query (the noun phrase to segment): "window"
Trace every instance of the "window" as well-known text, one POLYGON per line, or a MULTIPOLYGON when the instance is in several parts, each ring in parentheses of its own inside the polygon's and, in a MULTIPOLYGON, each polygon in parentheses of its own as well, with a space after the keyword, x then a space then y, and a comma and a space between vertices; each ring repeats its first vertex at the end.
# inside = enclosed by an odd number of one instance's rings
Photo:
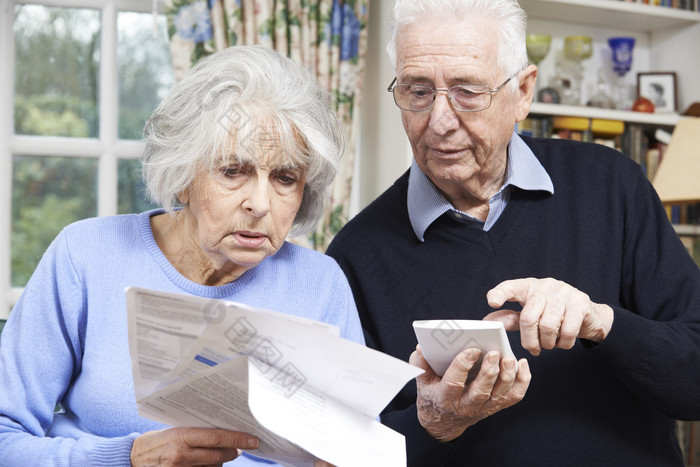
POLYGON ((9 103, 0 108, 0 184, 4 188, 0 200, 0 284, 6 304, 0 310, 0 319, 5 318, 49 244, 63 227, 81 218, 142 211, 152 207, 146 199, 139 172, 139 160, 143 147, 140 140, 144 122, 175 82, 170 61, 165 16, 151 12, 158 3, 141 0, 10 0, 0 11, 0 61, 7 65, 0 69, 0 102, 9 103))

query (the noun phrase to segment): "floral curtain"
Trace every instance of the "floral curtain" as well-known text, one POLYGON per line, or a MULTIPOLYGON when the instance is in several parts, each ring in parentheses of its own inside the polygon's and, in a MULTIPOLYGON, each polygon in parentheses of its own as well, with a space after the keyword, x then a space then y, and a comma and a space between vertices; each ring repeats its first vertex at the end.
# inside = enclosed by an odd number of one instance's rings
POLYGON ((294 239, 295 242, 322 251, 347 220, 348 216, 354 161, 357 149, 355 120, 359 115, 361 88, 366 53, 369 0, 165 0, 168 21, 172 59, 177 79, 181 78, 197 60, 206 55, 233 45, 261 44, 283 53, 312 72, 321 84, 337 97, 336 108, 346 136, 346 146, 340 171, 332 188, 331 201, 317 230, 306 239, 294 239))

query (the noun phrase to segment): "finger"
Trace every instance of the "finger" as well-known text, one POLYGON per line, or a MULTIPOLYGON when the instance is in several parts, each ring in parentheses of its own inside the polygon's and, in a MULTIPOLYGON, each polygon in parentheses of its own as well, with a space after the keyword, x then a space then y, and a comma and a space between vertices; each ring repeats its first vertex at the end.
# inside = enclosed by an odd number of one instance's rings
POLYGON ((496 405, 500 404, 507 399, 515 380, 517 369, 517 362, 514 357, 504 357, 500 362, 500 370, 495 384, 491 392, 491 398, 496 405))
POLYGON ((560 295, 553 294, 548 297, 538 324, 540 344, 541 348, 546 349, 553 349, 556 345, 563 319, 566 312, 566 306, 560 295))
POLYGON ((259 445, 259 440, 255 437, 247 433, 220 429, 196 428, 191 428, 180 431, 181 438, 185 444, 192 447, 209 448, 225 448, 256 449, 259 445))
POLYGON ((205 448, 195 447, 191 448, 183 449, 179 452, 174 454, 173 458, 174 464, 179 465, 216 466, 220 466, 224 463, 234 460, 240 455, 240 451, 235 448, 205 448))
POLYGON ((532 281, 529 279, 515 279, 502 282, 492 289, 488 291, 486 296, 488 304, 493 308, 500 308, 506 301, 516 301, 522 304, 524 304, 529 293, 532 281))
POLYGON ((418 344, 415 351, 410 355, 409 359, 409 363, 420 368, 424 369, 424 370, 429 368, 429 365, 423 356, 422 352, 418 344))
POLYGON ((512 387, 511 392, 518 401, 522 399, 525 395, 531 381, 532 377, 530 370, 528 361, 523 358, 518 363, 517 371, 515 380, 512 387))
POLYGON ((496 351, 489 351, 484 357, 478 374, 474 380, 470 385, 467 394, 468 402, 473 403, 484 403, 490 398, 500 372, 500 353, 496 351))
POLYGON ((556 347, 564 349, 571 349, 575 343, 576 339, 581 331, 584 316, 579 307, 572 307, 567 309, 562 321, 558 341, 557 339, 556 347))
POLYGON ((319 460, 314 463, 314 467, 335 467, 334 465, 324 461, 319 460))
POLYGON ((539 326, 541 317, 547 304, 545 295, 539 293, 529 296, 520 314, 520 323, 521 343, 523 347, 535 356, 539 355, 541 351, 539 326))
POLYGON ((424 370, 424 372, 416 377, 416 381, 417 380, 421 382, 428 383, 437 377, 433 370, 425 359, 420 348, 418 344, 415 350, 409 358, 409 363, 420 368, 424 370))
POLYGON ((468 377, 470 372, 473 368, 481 355, 481 350, 477 348, 468 348, 458 354, 453 360, 445 372, 442 378, 442 385, 444 396, 448 399, 457 399, 461 398, 465 387, 465 383, 468 377))
POLYGON ((490 313, 483 318, 484 321, 501 321, 504 325, 505 331, 516 331, 520 329, 520 312, 509 310, 499 310, 490 313))

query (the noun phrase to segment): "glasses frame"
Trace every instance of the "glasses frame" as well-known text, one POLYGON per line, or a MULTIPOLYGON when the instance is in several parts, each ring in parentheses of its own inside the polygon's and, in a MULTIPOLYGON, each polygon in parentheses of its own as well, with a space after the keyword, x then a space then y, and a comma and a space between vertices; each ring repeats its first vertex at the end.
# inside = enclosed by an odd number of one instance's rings
POLYGON ((451 106, 456 110, 462 112, 477 112, 487 110, 492 104, 494 94, 499 92, 507 83, 519 74, 519 71, 509 77, 504 81, 495 89, 490 89, 488 88, 482 91, 469 91, 478 94, 489 94, 490 97, 488 105, 484 108, 475 110, 463 109, 454 102, 450 93, 451 89, 467 86, 474 86, 470 84, 462 84, 454 85, 448 88, 435 88, 425 85, 419 85, 431 90, 432 94, 432 100, 426 108, 422 109, 408 109, 400 106, 396 100, 396 97, 394 91, 398 86, 416 86, 412 84, 398 84, 396 76, 392 81, 386 90, 391 93, 394 99, 395 104, 401 109, 411 112, 423 112, 431 109, 435 101, 438 92, 444 92, 447 96, 451 106))

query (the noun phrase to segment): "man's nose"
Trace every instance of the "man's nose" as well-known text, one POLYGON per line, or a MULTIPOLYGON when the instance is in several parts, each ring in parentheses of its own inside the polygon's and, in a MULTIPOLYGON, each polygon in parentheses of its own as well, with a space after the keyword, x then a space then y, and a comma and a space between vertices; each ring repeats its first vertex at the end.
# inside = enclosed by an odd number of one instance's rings
POLYGON ((431 130, 438 134, 445 134, 450 131, 456 129, 459 125, 459 120, 455 109, 453 108, 448 96, 448 92, 445 90, 436 90, 435 100, 430 110, 430 123, 429 123, 431 130))

